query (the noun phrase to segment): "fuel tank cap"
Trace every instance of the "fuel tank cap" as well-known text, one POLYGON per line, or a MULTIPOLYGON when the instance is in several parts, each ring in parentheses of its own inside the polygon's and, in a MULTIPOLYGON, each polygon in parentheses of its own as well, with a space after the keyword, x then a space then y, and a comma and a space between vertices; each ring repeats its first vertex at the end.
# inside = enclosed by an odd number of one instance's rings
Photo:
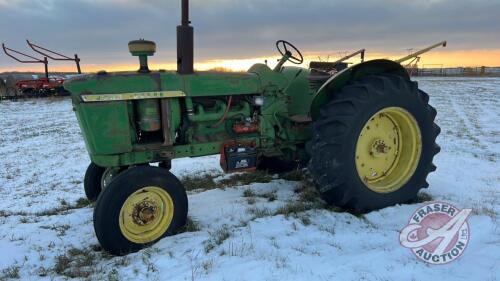
POLYGON ((141 39, 137 40, 129 41, 128 46, 129 50, 133 57, 134 56, 139 56, 143 55, 148 56, 153 56, 156 51, 156 46, 155 42, 147 40, 141 39))
POLYGON ((156 51, 156 46, 155 42, 147 40, 141 39, 137 40, 129 41, 128 46, 129 50, 132 55, 133 56, 137 56, 139 57, 140 67, 138 71, 138 72, 145 73, 151 72, 149 71, 147 57, 150 56, 154 55, 156 51))

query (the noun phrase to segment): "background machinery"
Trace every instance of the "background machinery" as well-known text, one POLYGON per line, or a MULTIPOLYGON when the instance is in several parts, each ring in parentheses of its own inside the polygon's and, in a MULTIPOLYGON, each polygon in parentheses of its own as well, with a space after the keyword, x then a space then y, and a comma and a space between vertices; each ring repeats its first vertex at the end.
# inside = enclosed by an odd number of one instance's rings
POLYGON ((447 43, 446 41, 442 41, 440 42, 412 53, 404 57, 397 60, 395 62, 402 63, 406 61, 409 61, 405 66, 410 76, 418 75, 418 61, 419 63, 421 57, 419 56, 435 48, 442 46, 442 47, 446 47, 447 43))
POLYGON ((0 100, 5 99, 7 99, 16 98, 18 93, 17 94, 16 82, 15 78, 11 75, 5 75, 7 76, 0 77, 0 100))
POLYGON ((428 186, 425 177, 436 168, 431 162, 439 150, 435 140, 441 129, 433 122, 437 111, 428 104, 429 96, 418 88, 398 62, 387 60, 372 60, 332 73, 284 65, 288 62, 301 65, 304 57, 294 45, 280 39, 276 44, 282 58, 272 70, 265 64, 255 64, 245 73, 193 71, 193 30, 188 17, 188 0, 182 0, 182 24, 177 27, 177 71, 150 71, 147 59, 157 50, 154 41, 136 40, 129 43, 130 53, 139 58, 139 71, 114 73, 102 72, 71 78, 63 84, 71 93, 72 102, 92 162, 86 171, 84 185, 88 200, 96 200, 94 212, 94 228, 98 239, 103 248, 114 254, 133 252, 176 232, 186 221, 188 208, 186 191, 179 180, 169 171, 172 159, 219 154, 222 168, 228 172, 251 171, 257 169, 262 161, 290 168, 306 166, 321 196, 326 202, 356 213, 364 212, 414 200, 419 190, 428 186))
POLYGON ((326 72, 330 72, 330 74, 333 74, 340 71, 345 69, 348 67, 348 63, 344 62, 347 60, 358 55, 360 55, 361 62, 364 62, 365 53, 365 49, 361 49, 357 51, 347 55, 333 62, 329 62, 315 61, 311 62, 309 68, 312 70, 322 71, 326 72))
POLYGON ((0 96, 6 98, 29 97, 41 97, 57 95, 61 96, 70 94, 63 88, 64 76, 50 76, 48 69, 48 59, 60 61, 75 61, 77 68, 77 73, 81 75, 80 59, 76 53, 73 58, 72 58, 50 50, 26 40, 29 47, 39 54, 43 55, 43 59, 35 57, 7 47, 2 43, 2 47, 5 54, 15 60, 21 63, 26 63, 30 64, 35 63, 39 63, 44 65, 44 77, 32 79, 28 79, 14 80, 12 74, 10 80, 13 80, 10 83, 14 82, 14 85, 9 88, 10 92, 3 95, 0 91, 0 96))

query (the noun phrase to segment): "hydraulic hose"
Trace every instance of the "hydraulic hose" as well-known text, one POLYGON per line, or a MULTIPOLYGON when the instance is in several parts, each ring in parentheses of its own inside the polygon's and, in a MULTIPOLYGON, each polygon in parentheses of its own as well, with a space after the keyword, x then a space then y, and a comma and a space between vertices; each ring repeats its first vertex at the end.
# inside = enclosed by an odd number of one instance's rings
POLYGON ((232 96, 229 96, 228 103, 225 111, 223 115, 219 121, 211 126, 213 128, 215 128, 221 125, 225 120, 226 119, 231 106, 232 98, 232 96))

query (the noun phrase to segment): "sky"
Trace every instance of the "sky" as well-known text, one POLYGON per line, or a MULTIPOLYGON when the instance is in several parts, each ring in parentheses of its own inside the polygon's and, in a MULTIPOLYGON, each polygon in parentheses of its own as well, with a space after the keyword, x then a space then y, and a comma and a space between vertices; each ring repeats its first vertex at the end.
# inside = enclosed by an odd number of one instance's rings
MULTIPOLYGON (((195 30, 195 69, 206 69, 218 66, 238 70, 244 70, 254 63, 267 59, 274 64, 278 54, 274 44, 276 40, 283 39, 294 43, 303 53, 308 61, 320 58, 333 60, 348 52, 363 48, 367 49, 367 58, 397 58, 406 55, 411 48, 418 49, 443 40, 448 40, 448 46, 423 55, 420 65, 428 67, 483 66, 500 66, 500 0, 337 0, 191 0, 191 20, 195 30)), ((175 69, 176 49, 175 27, 180 21, 180 0, 0 0, 0 41, 11 48, 33 54, 24 41, 29 39, 37 44, 71 56, 76 52, 82 59, 83 71, 112 70, 127 70, 137 68, 137 58, 131 57, 127 48, 128 41, 140 38, 156 41, 158 53, 150 59, 151 68, 175 69)), ((0 53, 0 71, 44 70, 42 65, 26 65, 20 64, 0 53)), ((56 71, 73 71, 75 66, 69 62, 50 62, 49 69, 56 71)))

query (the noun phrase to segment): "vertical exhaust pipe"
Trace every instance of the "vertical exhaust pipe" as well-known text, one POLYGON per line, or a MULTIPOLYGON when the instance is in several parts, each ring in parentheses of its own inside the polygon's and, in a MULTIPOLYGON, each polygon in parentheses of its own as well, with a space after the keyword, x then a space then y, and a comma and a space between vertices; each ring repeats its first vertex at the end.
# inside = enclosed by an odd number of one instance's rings
POLYGON ((182 0, 182 16, 181 25, 177 26, 177 72, 180 74, 192 74, 194 71, 193 60, 194 62, 194 53, 193 28, 190 24, 189 15, 189 0, 182 0))

